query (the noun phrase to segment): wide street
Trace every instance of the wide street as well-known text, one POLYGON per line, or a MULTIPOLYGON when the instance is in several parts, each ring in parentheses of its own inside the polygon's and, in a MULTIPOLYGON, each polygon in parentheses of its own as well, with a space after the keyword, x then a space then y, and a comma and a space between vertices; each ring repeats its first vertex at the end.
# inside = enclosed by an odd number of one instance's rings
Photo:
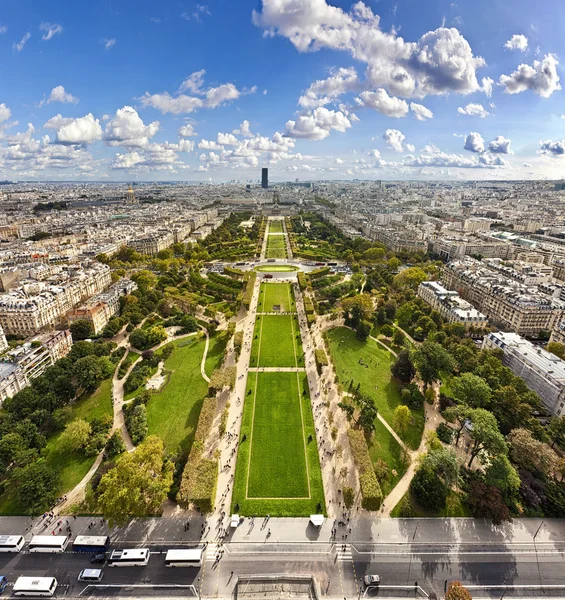
MULTIPOLYGON (((447 581, 458 580, 471 587, 473 597, 565 597, 565 522, 558 520, 523 519, 495 528, 490 523, 468 519, 387 519, 353 516, 348 526, 342 527, 327 519, 320 529, 314 528, 307 519, 270 519, 267 526, 263 519, 245 519, 237 529, 230 530, 222 547, 215 536, 213 519, 208 521, 212 532, 201 536, 203 519, 192 518, 187 532, 184 518, 139 519, 124 528, 109 529, 105 523, 84 517, 69 520, 72 538, 79 534, 110 535, 113 547, 150 547, 152 555, 147 567, 104 568, 103 587, 85 588, 76 578, 81 569, 90 567, 88 554, 76 554, 69 549, 65 554, 31 554, 25 551, 19 554, 0 554, 0 571, 12 584, 19 575, 55 576, 59 582, 58 595, 72 597, 88 595, 122 597, 200 595, 204 598, 234 598, 236 584, 247 575, 284 575, 313 577, 321 597, 354 599, 364 592, 358 581, 366 574, 379 574, 383 580, 378 596, 413 598, 416 581, 422 597, 433 592, 441 596, 447 581), (205 561, 200 569, 187 568, 167 569, 164 563, 164 553, 168 548, 197 546, 205 548, 205 561), (351 528, 347 541, 342 538, 351 528), (267 538, 268 528, 273 533, 267 538)), ((51 534, 53 527, 43 528, 38 521, 17 517, 0 518, 0 533, 26 533, 26 540, 31 539, 30 525, 33 532, 51 534)), ((366 595, 371 598, 376 593, 370 589, 366 595)))

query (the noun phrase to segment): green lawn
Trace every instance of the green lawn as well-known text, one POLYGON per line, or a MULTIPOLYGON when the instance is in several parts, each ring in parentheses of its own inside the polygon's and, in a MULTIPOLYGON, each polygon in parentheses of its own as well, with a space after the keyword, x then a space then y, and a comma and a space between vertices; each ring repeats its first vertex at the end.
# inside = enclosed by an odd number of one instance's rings
MULTIPOLYGON (((328 330, 331 355, 340 381, 347 391, 349 381, 353 380, 354 388, 360 383, 360 392, 370 397, 374 400, 379 412, 384 419, 392 426, 394 409, 401 403, 399 388, 396 382, 391 376, 390 367, 394 358, 388 351, 371 339, 364 342, 358 340, 354 331, 344 327, 328 330)), ((423 408, 419 410, 411 409, 413 420, 413 426, 404 434, 398 434, 410 448, 417 449, 420 443, 424 426, 423 408)))
POLYGON ((325 511, 325 506, 322 479, 317 450, 315 432, 308 391, 306 373, 257 373, 249 377, 243 416, 232 505, 232 512, 238 512, 243 515, 304 516, 325 511))
POLYGON ((284 233, 283 224, 284 223, 280 220, 270 220, 269 223, 269 233, 284 233))
POLYGON ((127 371, 127 370, 133 363, 137 361, 141 355, 140 353, 130 350, 120 365, 119 370, 118 376, 123 377, 127 371))
MULTIPOLYGON (((60 475, 61 484, 56 493, 63 495, 69 491, 82 480, 94 462, 96 457, 85 457, 82 452, 73 453, 64 451, 59 447, 60 432, 48 438, 46 446, 42 453, 46 460, 60 475)), ((71 407, 72 411, 71 420, 79 418, 88 420, 114 415, 111 400, 111 391, 112 381, 109 379, 104 381, 94 393, 83 397, 71 407)), ((9 487, 0 498, 0 515, 15 515, 22 514, 16 496, 9 487)))
POLYGON ((407 466, 403 460, 403 452, 402 448, 398 442, 381 422, 378 419, 375 423, 376 429, 369 445, 369 452, 372 462, 376 463, 379 459, 384 461, 389 466, 389 477, 385 480, 380 481, 383 496, 387 496, 406 472, 407 466), (396 470, 396 475, 392 472, 396 470))
POLYGON ((279 306, 278 312, 296 312, 296 308, 293 294, 289 283, 266 283, 261 285, 257 312, 275 312, 274 307, 279 306))
POLYGON ((148 434, 160 436, 169 452, 175 452, 180 448, 185 455, 189 452, 198 420, 203 400, 207 393, 207 382, 202 378, 200 368, 205 342, 204 338, 194 336, 190 338, 174 341, 175 349, 171 357, 165 361, 165 369, 167 373, 167 379, 163 388, 158 393, 153 393, 147 407, 148 434))
POLYGON ((286 250, 286 243, 284 235, 269 235, 267 239, 266 258, 286 258, 287 255, 286 250))
POLYGON ((255 271, 262 272, 292 272, 300 270, 298 267, 291 265, 283 265, 273 264, 271 265, 264 265, 255 267, 255 271))
POLYGON ((304 360, 297 315, 262 315, 257 318, 255 325, 254 336, 251 354, 250 366, 267 367, 304 367, 304 360))

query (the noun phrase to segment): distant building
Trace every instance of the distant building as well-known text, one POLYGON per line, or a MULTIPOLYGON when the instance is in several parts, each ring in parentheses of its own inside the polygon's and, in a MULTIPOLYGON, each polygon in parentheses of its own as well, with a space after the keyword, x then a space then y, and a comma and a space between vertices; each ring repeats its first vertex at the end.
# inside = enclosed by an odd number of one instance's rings
POLYGON ((268 168, 262 168, 262 188, 267 189, 268 187, 268 168))
POLYGON ((538 394, 549 413, 555 416, 561 416, 565 414, 565 361, 541 348, 536 347, 532 343, 515 333, 509 332, 493 332, 484 337, 483 348, 487 349, 500 348, 503 353, 503 364, 511 369, 515 375, 521 377, 529 388, 538 394))
POLYGON ((468 302, 459 296, 456 291, 448 290, 436 281, 427 281, 421 283, 418 289, 418 295, 434 309, 438 311, 443 318, 449 323, 459 323, 464 325, 466 329, 473 327, 478 329, 482 329, 488 327, 488 320, 486 316, 477 310, 468 302))

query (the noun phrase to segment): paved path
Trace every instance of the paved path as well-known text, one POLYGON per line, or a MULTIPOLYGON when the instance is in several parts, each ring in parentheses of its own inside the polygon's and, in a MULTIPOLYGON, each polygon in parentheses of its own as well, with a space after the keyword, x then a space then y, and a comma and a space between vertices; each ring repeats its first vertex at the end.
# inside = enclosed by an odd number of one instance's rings
POLYGON ((209 334, 208 332, 205 328, 204 330, 206 337, 205 346, 202 358, 201 365, 201 374, 205 381, 208 383, 210 382, 210 379, 206 373, 205 369, 205 365, 208 351, 209 347, 209 334))
POLYGON ((307 369, 304 367, 249 367, 248 371, 257 373, 268 372, 303 372, 307 369))
POLYGON ((369 336, 370 338, 371 339, 380 345, 386 350, 391 353, 394 357, 398 357, 398 354, 383 342, 377 338, 373 336, 369 336))

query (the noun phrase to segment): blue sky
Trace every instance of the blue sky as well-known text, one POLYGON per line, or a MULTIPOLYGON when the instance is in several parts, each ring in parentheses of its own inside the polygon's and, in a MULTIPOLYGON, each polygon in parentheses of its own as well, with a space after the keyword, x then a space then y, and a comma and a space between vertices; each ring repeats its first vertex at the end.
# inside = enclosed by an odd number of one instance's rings
POLYGON ((557 1, 495 0, 426 1, 414 0, 352 2, 319 0, 212 0, 190 1, 109 0, 88 2, 4 0, 0 14, 0 179, 166 180, 257 180, 261 166, 269 166, 272 180, 305 179, 492 179, 561 178, 565 159, 565 109, 561 87, 565 8, 557 1))

